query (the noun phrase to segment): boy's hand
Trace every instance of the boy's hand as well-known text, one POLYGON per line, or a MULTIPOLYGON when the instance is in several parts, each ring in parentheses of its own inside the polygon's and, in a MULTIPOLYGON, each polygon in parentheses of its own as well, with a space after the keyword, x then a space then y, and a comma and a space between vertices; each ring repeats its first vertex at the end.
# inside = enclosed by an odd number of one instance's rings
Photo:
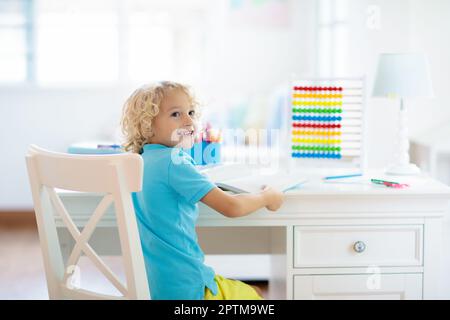
POLYGON ((284 200, 284 196, 282 192, 279 191, 268 186, 263 186, 262 191, 262 193, 266 201, 266 205, 265 206, 268 210, 273 211, 274 211, 278 210, 281 206, 284 200))

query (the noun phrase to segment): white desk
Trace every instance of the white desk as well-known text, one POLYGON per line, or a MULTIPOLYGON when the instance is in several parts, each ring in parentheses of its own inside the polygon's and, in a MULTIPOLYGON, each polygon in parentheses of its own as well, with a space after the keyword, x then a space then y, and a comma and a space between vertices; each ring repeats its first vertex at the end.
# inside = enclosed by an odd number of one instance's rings
MULTIPOLYGON (((245 217, 232 219, 224 217, 201 203, 198 225, 203 227, 232 226, 271 227, 271 273, 269 291, 270 297, 285 299, 431 299, 440 297, 440 260, 442 252, 442 218, 447 212, 450 196, 450 187, 424 176, 412 178, 387 176, 373 173, 366 176, 409 183, 411 188, 399 190, 352 180, 324 184, 318 179, 310 178, 310 182, 298 190, 288 191, 286 201, 278 212, 273 213, 264 209, 245 217)), ((77 225, 83 226, 100 199, 100 195, 69 192, 59 192, 60 196, 77 225)), ((101 222, 103 229, 90 243, 99 251, 108 254, 117 253, 118 241, 111 238, 115 227, 114 211, 111 207, 101 222)), ((61 245, 68 251, 71 246, 70 236, 61 228, 61 245)))

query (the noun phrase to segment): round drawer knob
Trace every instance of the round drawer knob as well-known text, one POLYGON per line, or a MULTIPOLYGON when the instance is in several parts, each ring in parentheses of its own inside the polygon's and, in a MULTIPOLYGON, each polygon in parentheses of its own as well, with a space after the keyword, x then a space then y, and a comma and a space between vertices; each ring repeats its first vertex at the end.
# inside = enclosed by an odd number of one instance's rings
POLYGON ((353 248, 357 253, 361 253, 364 252, 366 248, 366 244, 365 243, 361 241, 358 241, 354 243, 353 248))

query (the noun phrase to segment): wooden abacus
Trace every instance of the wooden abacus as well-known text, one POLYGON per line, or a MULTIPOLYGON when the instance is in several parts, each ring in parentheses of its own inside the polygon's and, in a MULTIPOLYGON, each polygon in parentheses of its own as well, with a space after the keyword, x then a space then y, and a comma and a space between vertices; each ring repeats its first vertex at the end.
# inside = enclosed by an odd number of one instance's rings
POLYGON ((322 78, 318 79, 306 79, 292 81, 289 120, 289 148, 290 158, 297 164, 324 167, 356 167, 363 169, 365 165, 365 158, 363 145, 365 136, 364 115, 364 78, 322 78))

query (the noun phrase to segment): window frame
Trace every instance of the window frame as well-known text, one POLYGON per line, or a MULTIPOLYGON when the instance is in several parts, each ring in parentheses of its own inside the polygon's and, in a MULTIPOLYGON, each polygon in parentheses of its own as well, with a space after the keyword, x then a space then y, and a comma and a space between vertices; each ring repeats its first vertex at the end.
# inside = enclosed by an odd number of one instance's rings
MULTIPOLYGON (((37 0, 18 0, 27 5, 24 11, 25 22, 24 26, 26 34, 25 53, 25 79, 21 81, 4 81, 0 82, 0 88, 23 87, 65 88, 69 87, 94 88, 127 86, 136 81, 130 78, 128 73, 129 65, 129 49, 127 45, 130 36, 129 31, 128 21, 133 9, 130 8, 126 0, 117 0, 117 6, 115 12, 118 21, 117 36, 118 49, 117 50, 118 57, 117 64, 118 75, 116 79, 110 81, 88 82, 90 83, 78 82, 73 83, 65 82, 56 85, 52 83, 39 83, 37 75, 37 41, 36 37, 37 31, 37 0)), ((201 23, 206 24, 207 1, 200 0, 194 2, 192 6, 184 5, 180 7, 185 12, 192 12, 192 20, 196 24, 200 23, 195 18, 200 11, 203 19, 201 23)), ((173 16, 180 15, 179 8, 174 9, 170 6, 178 3, 173 0, 171 1, 154 1, 147 7, 157 10, 167 12, 173 16)), ((184 28, 175 18, 175 23, 169 27, 170 31, 173 35, 174 46, 174 50, 178 50, 180 43, 178 32, 184 28)), ((172 62, 174 70, 178 69, 180 65, 179 57, 175 56, 172 62)), ((204 55, 207 49, 206 46, 201 49, 201 54, 204 55)), ((201 37, 206 37, 206 34, 202 34, 201 37)), ((175 76, 179 76, 175 71, 175 76)))
MULTIPOLYGON (((318 56, 315 67, 316 75, 320 77, 331 77, 342 76, 339 72, 337 67, 339 64, 346 63, 346 61, 339 61, 334 54, 334 50, 339 46, 337 39, 338 27, 348 32, 350 24, 348 17, 344 18, 339 17, 335 6, 339 5, 337 0, 318 0, 316 3, 316 23, 317 27, 316 42, 316 51, 318 56), (323 44, 326 40, 321 37, 321 34, 328 31, 330 35, 330 43, 329 43, 331 50, 326 50, 326 45, 323 44), (325 22, 321 21, 321 17, 325 9, 325 3, 328 2, 329 8, 329 20, 325 22), (321 63, 326 60, 329 68, 323 69, 322 70, 321 63)), ((347 15, 348 13, 348 3, 344 3, 346 6, 347 15)), ((350 37, 347 36, 347 42, 350 37)))

